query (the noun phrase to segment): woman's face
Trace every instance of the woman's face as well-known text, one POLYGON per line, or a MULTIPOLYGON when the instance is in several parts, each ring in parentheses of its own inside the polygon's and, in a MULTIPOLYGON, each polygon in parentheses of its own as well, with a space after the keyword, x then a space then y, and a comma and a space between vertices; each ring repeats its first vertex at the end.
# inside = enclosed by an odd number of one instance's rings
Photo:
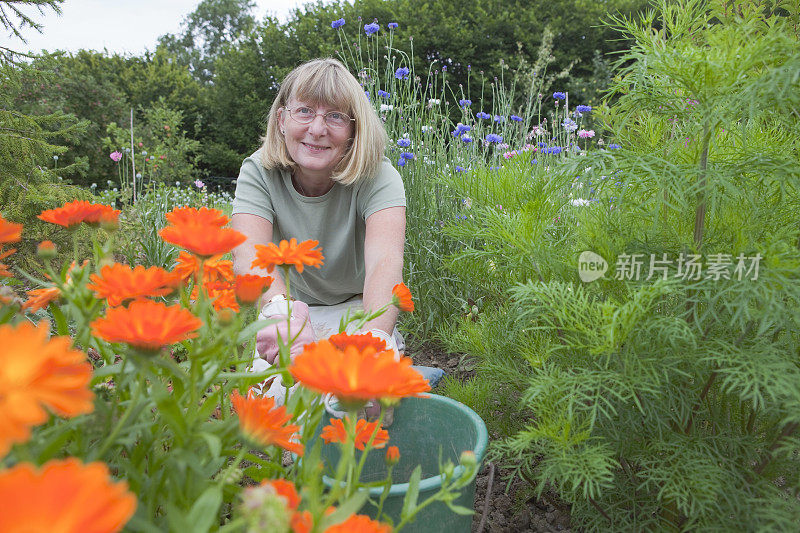
POLYGON ((309 177, 318 176, 330 176, 349 148, 354 129, 353 122, 342 128, 335 128, 325 122, 324 114, 331 112, 343 111, 323 104, 313 105, 291 97, 285 108, 281 109, 278 120, 280 128, 283 132, 286 147, 291 157, 298 166, 301 173, 309 177), (288 110, 298 115, 300 108, 307 108, 318 113, 309 124, 303 124, 294 119, 288 110))

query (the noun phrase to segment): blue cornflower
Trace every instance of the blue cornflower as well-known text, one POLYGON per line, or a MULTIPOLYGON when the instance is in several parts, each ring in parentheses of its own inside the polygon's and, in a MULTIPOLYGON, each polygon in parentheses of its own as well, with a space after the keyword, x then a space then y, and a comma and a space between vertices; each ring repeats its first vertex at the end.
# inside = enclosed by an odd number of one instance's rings
POLYGON ((391 29, 395 29, 398 28, 398 23, 392 22, 390 24, 389 22, 387 26, 391 31, 391 29))
POLYGON ((473 142, 473 139, 467 135, 463 135, 461 138, 462 142, 466 143, 470 143, 473 142))
POLYGON ((557 100, 562 100, 566 98, 566 96, 564 92, 554 92, 553 94, 553 98, 557 100))
POLYGON ((538 162, 538 161, 535 157, 533 160, 532 158, 531 164, 537 164, 538 162))
POLYGON ((390 98, 391 94, 391 93, 382 90, 378 90, 376 94, 380 97, 386 98, 390 98))
POLYGON ((592 107, 587 105, 578 105, 575 110, 576 112, 580 114, 584 113, 588 113, 592 111, 592 107))
POLYGON ((465 172, 468 170, 460 166, 456 165, 455 168, 456 172, 465 172))
POLYGON ((523 121, 523 118, 519 116, 515 115, 511 115, 510 118, 512 121, 521 122, 523 121))
POLYGON ((546 148, 547 146, 548 145, 544 142, 539 142, 538 141, 537 146, 541 148, 546 148))
POLYGON ((564 120, 562 124, 565 129, 569 132, 574 132, 578 127, 576 123, 571 119, 568 118, 564 120))
POLYGON ((467 107, 471 106, 472 102, 471 100, 467 99, 462 99, 460 100, 459 101, 459 106, 462 107, 467 107))
POLYGON ((451 133, 454 137, 458 137, 467 132, 471 131, 471 127, 463 124, 462 123, 458 123, 455 130, 451 133))
POLYGON ((410 72, 409 68, 405 67, 401 67, 396 70, 395 74, 395 78, 400 79, 407 79, 410 73, 410 72))
POLYGON ((610 144, 608 147, 608 149, 612 150, 619 149, 622 147, 618 144, 610 144))
POLYGON ((406 138, 401 138, 397 140, 397 145, 401 147, 407 147, 411 145, 411 143, 410 139, 406 138))
POLYGON ((379 31, 380 27, 377 23, 378 22, 374 22, 369 24, 364 25, 364 30, 367 36, 369 36, 379 31))
POLYGON ((406 159, 402 157, 401 157, 398 159, 397 166, 402 167, 404 167, 406 164, 406 159))
POLYGON ((365 90, 364 92, 367 99, 367 100, 371 102, 371 99, 369 91, 365 90))
POLYGON ((484 119, 491 119, 491 115, 488 114, 483 112, 478 112, 476 115, 477 118, 484 119))
POLYGON ((507 119, 504 116, 500 115, 495 115, 494 117, 494 121, 500 123, 498 122, 503 122, 507 119))
POLYGON ((491 143, 501 143, 504 141, 503 140, 502 136, 495 134, 488 134, 486 137, 486 142, 491 143))
POLYGON ((552 146, 554 147, 549 148, 549 153, 555 155, 559 154, 563 151, 562 147, 556 146, 552 146))
POLYGON ((333 29, 337 29, 341 27, 345 24, 345 18, 341 18, 339 19, 331 22, 331 26, 333 29))
POLYGON ((400 157, 407 160, 414 159, 414 154, 410 152, 402 152, 400 157))

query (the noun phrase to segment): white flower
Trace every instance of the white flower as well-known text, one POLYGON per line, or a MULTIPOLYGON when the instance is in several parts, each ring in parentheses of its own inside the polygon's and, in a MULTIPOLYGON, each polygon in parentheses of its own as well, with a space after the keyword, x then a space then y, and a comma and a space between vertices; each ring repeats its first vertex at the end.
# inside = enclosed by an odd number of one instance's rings
POLYGON ((426 132, 431 131, 434 129, 430 126, 425 125, 421 126, 421 130, 423 133, 426 132))
POLYGON ((380 110, 381 112, 385 112, 393 110, 393 105, 389 104, 381 104, 380 106, 380 110))
POLYGON ((577 198, 570 201, 571 205, 576 206, 586 206, 591 204, 591 200, 581 198, 577 198))
POLYGON ((441 104, 441 100, 439 99, 435 99, 431 98, 428 102, 428 106, 430 107, 441 104))

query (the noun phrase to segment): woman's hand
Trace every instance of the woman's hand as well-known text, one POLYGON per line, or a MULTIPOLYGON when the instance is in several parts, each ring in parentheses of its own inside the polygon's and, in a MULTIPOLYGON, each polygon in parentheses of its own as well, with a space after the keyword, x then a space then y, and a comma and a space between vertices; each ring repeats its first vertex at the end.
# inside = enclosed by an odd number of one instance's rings
POLYGON ((271 314, 265 318, 270 319, 279 319, 277 323, 268 326, 257 333, 257 350, 260 356, 270 364, 276 364, 279 352, 278 335, 285 344, 289 341, 289 334, 296 338, 290 347, 290 355, 292 359, 303 351, 305 345, 316 341, 311 323, 307 304, 300 301, 293 301, 291 307, 291 318, 288 322, 291 331, 287 331, 287 314, 271 314))

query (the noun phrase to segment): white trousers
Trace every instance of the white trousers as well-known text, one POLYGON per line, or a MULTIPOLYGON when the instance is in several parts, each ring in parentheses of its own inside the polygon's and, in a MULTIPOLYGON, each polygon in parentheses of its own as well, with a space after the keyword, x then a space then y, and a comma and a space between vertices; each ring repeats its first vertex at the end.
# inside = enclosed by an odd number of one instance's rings
MULTIPOLYGON (((349 311, 363 310, 363 301, 360 294, 346 301, 332 306, 316 305, 309 305, 309 316, 316 340, 326 339, 332 335, 339 333, 340 319, 349 311)), ((277 407, 285 402, 286 389, 283 384, 281 376, 277 374, 265 391, 265 381, 252 387, 254 392, 266 397, 274 397, 277 407)), ((387 348, 394 350, 399 355, 404 355, 405 343, 396 326, 387 342, 387 348)), ((256 350, 252 365, 248 370, 254 372, 259 372, 267 370, 273 367, 266 360, 262 359, 256 350)), ((258 320, 269 318, 259 314, 258 320)), ((289 388, 290 392, 296 388, 297 384, 289 388)))

